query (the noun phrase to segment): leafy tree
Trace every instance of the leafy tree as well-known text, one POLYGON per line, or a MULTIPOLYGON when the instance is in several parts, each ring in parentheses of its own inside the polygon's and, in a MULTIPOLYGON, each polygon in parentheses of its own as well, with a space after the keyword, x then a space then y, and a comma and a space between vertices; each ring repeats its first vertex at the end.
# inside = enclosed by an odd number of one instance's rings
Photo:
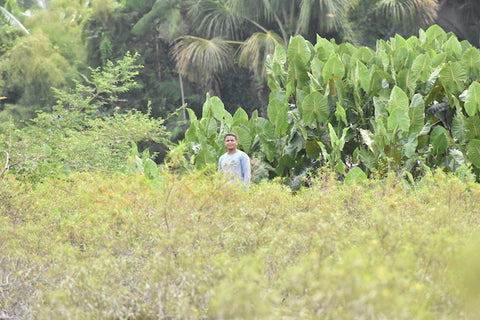
MULTIPOLYGON (((73 92, 56 90, 58 103, 52 112, 40 112, 26 127, 19 129, 12 123, 4 127, 0 133, 2 142, 0 148, 2 155, 2 163, 6 163, 5 168, 36 182, 47 176, 67 174, 72 171, 92 171, 111 172, 120 170, 128 166, 128 157, 136 155, 137 150, 132 154, 132 147, 143 141, 154 141, 165 144, 166 129, 163 125, 163 119, 154 119, 147 114, 131 109, 126 112, 118 110, 106 114, 105 106, 114 105, 118 100, 118 95, 136 86, 134 78, 138 73, 138 67, 135 63, 136 56, 128 55, 116 63, 108 62, 105 67, 91 70, 91 79, 87 79, 85 83, 77 82, 73 92)), ((152 157, 149 153, 143 157, 152 157)))

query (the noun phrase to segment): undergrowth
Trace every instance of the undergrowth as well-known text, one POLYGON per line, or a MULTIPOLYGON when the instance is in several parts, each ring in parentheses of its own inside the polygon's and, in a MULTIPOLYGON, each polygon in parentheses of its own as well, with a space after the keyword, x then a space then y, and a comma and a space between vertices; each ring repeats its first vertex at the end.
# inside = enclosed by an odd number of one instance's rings
POLYGON ((184 176, 166 173, 152 181, 141 175, 107 175, 83 173, 71 175, 68 179, 51 179, 37 185, 28 185, 6 175, 0 186, 0 318, 18 319, 336 319, 469 319, 477 310, 480 261, 477 257, 480 189, 478 184, 463 182, 452 176, 428 176, 415 186, 409 186, 394 178, 346 185, 324 176, 294 194, 285 186, 275 182, 264 182, 253 185, 247 190, 230 185, 222 176, 194 173, 184 176))

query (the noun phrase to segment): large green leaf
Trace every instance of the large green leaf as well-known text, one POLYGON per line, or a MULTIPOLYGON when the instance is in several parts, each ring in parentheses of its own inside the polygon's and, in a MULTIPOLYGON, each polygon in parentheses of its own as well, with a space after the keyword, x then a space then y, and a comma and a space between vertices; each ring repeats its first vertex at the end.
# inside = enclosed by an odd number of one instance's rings
POLYGON ((462 48, 460 43, 456 37, 452 36, 443 44, 443 50, 451 56, 452 56, 456 59, 460 59, 460 58, 462 54, 462 48))
POLYGON ((343 63, 336 55, 332 55, 327 61, 324 66, 322 73, 324 84, 328 82, 328 80, 334 77, 342 79, 345 73, 345 67, 343 63))
POLYGON ((233 126, 237 126, 242 124, 245 125, 248 123, 248 115, 244 109, 240 107, 240 108, 237 109, 233 117, 232 127, 233 126))
POLYGON ((424 120, 425 107, 423 98, 420 94, 416 94, 412 99, 408 112, 410 120, 410 129, 409 133, 412 134, 412 133, 419 134, 422 130, 424 126, 425 121, 424 120))
POLYGON ((473 139, 468 143, 467 148, 467 155, 469 159, 475 166, 475 167, 480 168, 480 140, 476 139, 473 139))
POLYGON ((403 90, 397 86, 395 86, 392 91, 388 103, 388 112, 389 110, 388 124, 387 126, 389 130, 399 129, 405 132, 409 132, 410 122, 408 111, 409 101, 407 96, 403 90))
POLYGON ((318 92, 313 92, 307 96, 303 101, 302 107, 303 113, 303 120, 306 126, 311 126, 316 121, 322 123, 326 122, 328 120, 330 113, 330 108, 328 104, 328 100, 324 96, 318 92))
POLYGON ((480 118, 479 114, 474 116, 470 117, 465 120, 465 130, 466 138, 469 139, 480 139, 480 118))
POLYGON ((397 77, 397 83, 401 88, 407 92, 408 92, 408 96, 412 97, 414 93, 415 95, 416 88, 416 84, 419 77, 419 74, 412 72, 412 70, 408 69, 404 69, 399 72, 399 73, 397 77))
POLYGON ((308 45, 306 40, 300 35, 291 38, 288 46, 287 53, 287 58, 290 63, 295 62, 299 62, 305 66, 309 61, 311 57, 311 52, 308 45))
POLYGON ((368 92, 370 85, 371 77, 370 73, 368 69, 361 61, 357 60, 356 60, 352 75, 356 90, 358 90, 358 88, 362 88, 364 92, 368 92))
POLYGON ((438 155, 444 153, 448 146, 448 132, 444 127, 440 126, 436 126, 432 131, 430 139, 433 149, 434 153, 438 155))
POLYGON ((431 71, 431 66, 430 57, 426 54, 419 54, 414 60, 412 64, 411 71, 413 74, 417 74, 419 76, 419 80, 423 82, 426 82, 429 78, 431 71))
POLYGON ((314 140, 307 140, 305 145, 306 151, 307 156, 312 159, 317 159, 320 157, 320 153, 321 149, 319 145, 318 141, 314 140))
POLYGON ((358 183, 367 179, 367 175, 366 174, 362 169, 357 166, 349 170, 345 177, 344 183, 348 185, 352 184, 353 183, 358 183))
POLYGON ((464 108, 465 106, 465 110, 469 116, 473 116, 479 112, 480 110, 480 83, 478 82, 473 82, 468 89, 467 97, 466 98, 464 108))
POLYGON ((453 62, 445 65, 441 70, 439 79, 445 89, 446 92, 450 94, 457 94, 462 92, 465 88, 465 83, 467 79, 466 73, 464 68, 460 62, 453 62))
POLYGON ((210 99, 210 100, 212 116, 216 119, 220 121, 221 121, 224 115, 225 110, 223 102, 221 101, 219 97, 215 96, 210 99))
POLYGON ((357 59, 358 59, 364 63, 368 63, 373 57, 373 53, 371 49, 367 47, 360 47, 352 56, 352 60, 357 59))
POLYGON ((248 127, 244 125, 240 125, 232 128, 232 131, 236 134, 238 138, 239 146, 244 152, 249 153, 250 153, 252 145, 253 139, 254 138, 251 133, 248 127))
POLYGON ((321 61, 326 61, 331 55, 331 54, 335 52, 335 44, 329 41, 328 40, 317 35, 317 40, 314 48, 316 53, 316 57, 321 61))
POLYGON ((467 131, 466 124, 467 120, 465 116, 462 114, 457 114, 454 118, 452 122, 452 127, 451 131, 453 136, 458 142, 460 144, 462 144, 466 142, 467 138, 467 131))
POLYGON ((270 120, 275 126, 275 131, 277 135, 284 135, 288 127, 288 111, 289 109, 287 104, 282 101, 278 99, 271 99, 267 108, 267 113, 270 120))
POLYGON ((462 57, 462 64, 466 70, 467 76, 472 76, 477 78, 480 77, 480 51, 475 48, 471 48, 465 52, 462 57))

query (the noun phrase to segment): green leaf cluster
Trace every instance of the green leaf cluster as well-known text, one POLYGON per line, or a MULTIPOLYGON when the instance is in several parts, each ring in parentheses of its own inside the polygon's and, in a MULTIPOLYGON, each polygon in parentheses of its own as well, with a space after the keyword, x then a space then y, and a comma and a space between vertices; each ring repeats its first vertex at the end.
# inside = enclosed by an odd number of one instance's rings
MULTIPOLYGON (((398 35, 386 41, 378 40, 375 50, 365 47, 356 47, 348 43, 337 44, 319 36, 315 45, 300 36, 292 37, 286 49, 278 45, 274 54, 267 59, 266 66, 270 95, 266 118, 254 116, 250 121, 252 130, 237 129, 237 133, 241 133, 247 152, 261 159, 269 169, 272 176, 297 177, 318 166, 328 166, 342 176, 356 166, 368 176, 384 176, 389 172, 397 172, 415 178, 424 174, 427 168, 454 172, 463 165, 471 166, 478 174, 480 166, 479 138, 478 134, 480 103, 480 51, 467 42, 458 40, 454 34, 444 32, 439 26, 434 25, 425 31, 420 29, 419 36, 406 39, 398 35)), ((201 120, 193 120, 192 127, 202 122, 208 123, 209 136, 216 142, 215 150, 219 150, 218 132, 223 133, 225 127, 232 129, 229 115, 214 116, 207 112, 201 120)), ((214 145, 205 138, 199 145, 199 153, 214 145)), ((202 164, 214 159, 219 153, 211 153, 202 164)), ((198 135, 186 135, 187 142, 194 142, 198 135)))

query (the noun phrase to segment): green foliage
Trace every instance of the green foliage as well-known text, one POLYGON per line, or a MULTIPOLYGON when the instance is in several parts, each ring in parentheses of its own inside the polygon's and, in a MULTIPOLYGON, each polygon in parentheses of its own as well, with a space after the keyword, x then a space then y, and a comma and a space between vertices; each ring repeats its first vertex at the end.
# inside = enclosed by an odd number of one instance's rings
POLYGON ((218 116, 206 112, 200 120, 193 120, 186 139, 187 143, 198 143, 198 153, 209 153, 198 164, 202 166, 220 154, 206 151, 209 147, 219 151, 220 145, 217 138, 228 128, 241 135, 246 152, 259 156, 272 175, 297 179, 318 166, 327 165, 343 178, 350 168, 357 166, 369 176, 383 177, 390 172, 410 175, 416 179, 425 173, 424 167, 454 172, 465 163, 478 169, 480 155, 476 146, 479 136, 475 133, 479 125, 477 113, 479 109, 478 84, 479 64, 475 63, 480 53, 467 42, 459 42, 454 34, 447 34, 439 26, 433 26, 425 31, 421 30, 419 36, 406 39, 398 35, 388 41, 378 40, 376 52, 366 47, 356 47, 347 43, 340 44, 318 37, 315 46, 300 36, 292 37, 286 51, 279 46, 266 65, 271 92, 267 109, 268 120, 255 115, 234 130, 230 114, 218 116), (205 139, 198 141, 198 124, 204 124, 205 139))
MULTIPOLYGON (((157 143, 166 143, 166 130, 163 124, 163 119, 155 119, 134 109, 123 112, 117 109, 107 113, 106 106, 114 107, 119 100, 119 95, 135 85, 135 77, 138 67, 134 64, 136 56, 128 55, 117 63, 108 62, 105 68, 92 70, 92 78, 82 83, 78 82, 75 90, 71 93, 56 90, 59 100, 52 113, 40 112, 29 125, 19 129, 12 124, 3 129, 3 141, 0 148, 6 156, 7 167, 22 176, 36 181, 47 176, 67 174, 73 171, 104 171, 109 172, 118 171, 127 165, 127 157, 137 155, 131 152, 133 146, 142 141, 153 141, 157 143)), ((154 174, 151 164, 148 160, 146 164, 150 173, 154 174)), ((142 158, 146 161, 146 155, 142 158)))
POLYGON ((369 318, 408 319, 473 319, 478 313, 478 217, 479 185, 448 175, 428 175, 412 186, 394 177, 377 181, 356 180, 344 185, 325 174, 311 181, 311 187, 299 190, 295 195, 283 185, 273 182, 252 185, 249 191, 230 185, 223 175, 205 175, 193 170, 188 176, 165 172, 157 179, 147 179, 143 174, 73 173, 68 180, 49 178, 33 187, 7 173, 0 185, 0 199, 2 210, 0 217, 0 313, 6 318, 65 319, 209 319, 213 318, 270 319, 293 318, 351 319, 361 315, 369 318))

